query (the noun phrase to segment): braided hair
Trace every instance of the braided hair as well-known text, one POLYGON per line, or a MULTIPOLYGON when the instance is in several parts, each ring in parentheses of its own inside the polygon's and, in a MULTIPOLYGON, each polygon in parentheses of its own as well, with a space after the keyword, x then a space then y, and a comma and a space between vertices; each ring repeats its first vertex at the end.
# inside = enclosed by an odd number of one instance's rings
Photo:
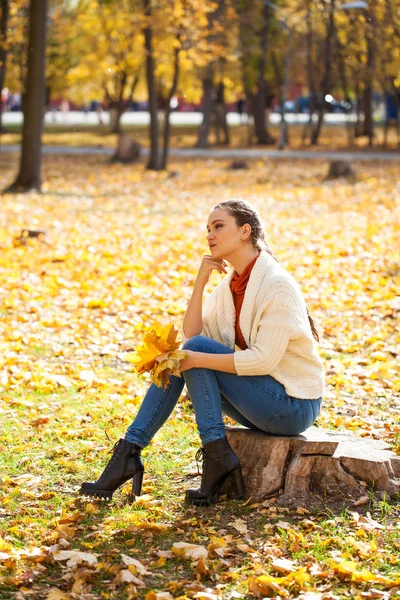
MULTIPOLYGON (((214 208, 226 210, 229 214, 235 218, 236 224, 240 227, 247 223, 251 226, 251 241, 254 247, 260 251, 267 251, 278 263, 278 259, 276 258, 266 242, 263 225, 260 217, 255 208, 245 201, 240 199, 233 199, 218 203, 214 208)), ((307 314, 313 336, 319 343, 319 336, 316 325, 307 308, 307 314)))

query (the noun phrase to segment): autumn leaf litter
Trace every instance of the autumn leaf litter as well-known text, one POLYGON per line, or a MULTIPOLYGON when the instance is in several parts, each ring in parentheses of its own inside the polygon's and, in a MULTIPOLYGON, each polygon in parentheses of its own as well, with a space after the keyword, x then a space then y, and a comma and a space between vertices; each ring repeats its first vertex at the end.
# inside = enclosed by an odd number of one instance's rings
MULTIPOLYGON (((3 196, 0 241, 2 251, 0 373, 0 446, 2 461, 0 500, 0 574, 2 598, 46 598, 52 600, 76 598, 146 598, 150 600, 173 598, 239 598, 270 597, 315 599, 396 597, 400 589, 400 539, 398 507, 367 494, 354 506, 333 512, 328 508, 317 513, 300 506, 292 511, 275 507, 273 499, 261 504, 229 502, 199 511, 183 504, 184 489, 193 485, 194 453, 198 443, 191 406, 184 397, 167 425, 144 455, 147 472, 143 496, 135 506, 127 504, 127 490, 117 493, 112 504, 85 502, 75 496, 81 480, 98 475, 112 444, 122 433, 136 412, 149 379, 136 373, 129 359, 153 321, 179 328, 202 254, 206 252, 205 227, 207 212, 216 202, 240 193, 255 204, 263 216, 268 241, 279 259, 301 283, 310 311, 323 325, 322 353, 327 367, 327 395, 318 426, 347 429, 363 436, 383 439, 400 449, 399 362, 399 189, 396 174, 399 165, 357 164, 357 182, 324 182, 324 162, 253 162, 246 173, 227 172, 225 162, 206 161, 178 162, 172 166, 180 175, 170 180, 166 173, 148 173, 141 167, 106 166, 98 159, 46 158, 44 195, 3 196), (16 242, 23 229, 44 230, 46 240, 34 238, 16 242)), ((209 289, 220 279, 216 274, 209 289)))

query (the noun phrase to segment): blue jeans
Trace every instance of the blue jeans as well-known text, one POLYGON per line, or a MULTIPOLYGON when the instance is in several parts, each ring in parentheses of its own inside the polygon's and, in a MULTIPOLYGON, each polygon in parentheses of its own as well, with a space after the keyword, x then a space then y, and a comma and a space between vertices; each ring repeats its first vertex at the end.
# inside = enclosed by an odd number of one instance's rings
MULTIPOLYGON (((135 419, 126 432, 125 439, 142 447, 147 446, 155 434, 170 416, 180 396, 185 383, 194 408, 198 430, 203 445, 225 436, 225 426, 223 422, 223 413, 250 429, 276 435, 295 435, 304 431, 313 424, 320 411, 321 399, 304 400, 289 396, 286 392, 284 386, 268 375, 252 376, 240 376, 236 374, 201 368, 194 368, 184 372, 182 377, 171 376, 169 386, 165 389, 159 388, 154 384, 150 385, 135 419)), ((208 353, 221 354, 233 353, 233 350, 214 340, 203 336, 196 336, 184 343, 184 349, 208 353)))

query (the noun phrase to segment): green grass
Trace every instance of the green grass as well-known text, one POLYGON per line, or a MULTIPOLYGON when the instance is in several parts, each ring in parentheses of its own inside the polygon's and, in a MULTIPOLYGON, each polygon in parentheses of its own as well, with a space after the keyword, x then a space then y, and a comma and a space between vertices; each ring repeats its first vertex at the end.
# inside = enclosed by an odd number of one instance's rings
MULTIPOLYGON (((252 599, 247 590, 247 577, 265 574, 277 575, 272 565, 272 557, 265 549, 276 548, 276 556, 293 560, 297 568, 310 565, 310 556, 320 570, 329 572, 333 552, 360 562, 359 568, 368 568, 392 579, 400 564, 398 537, 391 527, 358 538, 351 511, 346 508, 338 514, 327 507, 326 511, 316 511, 304 516, 293 511, 266 508, 251 503, 228 501, 223 504, 200 509, 184 504, 184 491, 199 481, 189 476, 196 471, 194 454, 198 444, 190 404, 185 400, 179 404, 176 418, 167 423, 144 453, 146 471, 143 503, 133 504, 128 503, 129 485, 117 492, 111 503, 88 502, 75 494, 81 482, 97 477, 108 460, 107 450, 111 448, 104 431, 115 441, 134 415, 120 414, 120 408, 111 404, 106 407, 106 422, 95 397, 86 399, 77 391, 47 394, 21 391, 18 395, 8 394, 8 398, 20 403, 12 405, 13 419, 1 419, 0 468, 6 482, 1 495, 0 537, 17 549, 57 543, 62 538, 69 547, 100 554, 103 567, 94 571, 89 569, 85 580, 92 593, 101 597, 106 589, 108 598, 129 599, 129 588, 113 592, 110 585, 120 568, 122 554, 149 560, 151 576, 143 579, 149 583, 137 596, 142 599, 150 589, 173 590, 173 597, 184 596, 186 587, 197 578, 189 561, 174 558, 159 562, 153 551, 168 551, 176 541, 183 541, 208 546, 212 538, 233 535, 233 552, 223 559, 213 552, 207 562, 208 573, 197 576, 200 584, 213 589, 218 581, 223 585, 224 593, 235 592, 252 599), (31 410, 56 403, 57 407, 49 422, 37 427, 30 427, 26 412, 26 402, 32 403, 31 410), (348 543, 348 535, 357 540, 379 542, 380 554, 360 558, 353 544, 348 543), (37 491, 7 482, 22 473, 43 478, 37 491), (238 518, 244 519, 248 525, 248 536, 239 534, 230 524, 238 518), (82 415, 97 419, 86 432, 82 415), (241 543, 253 548, 243 553, 234 547, 241 543), (289 524, 289 530, 278 525, 282 520, 289 524)), ((68 590, 71 584, 60 580, 62 563, 45 562, 46 570, 38 576, 31 590, 41 590, 38 597, 51 587, 68 590)), ((390 526, 398 516, 398 506, 385 501, 375 501, 372 494, 368 508, 379 521, 390 526)), ((12 567, 0 570, 3 582, 0 598, 11 598, 18 588, 16 575, 12 567)), ((346 585, 330 576, 337 598, 346 598, 346 585)), ((321 583, 318 577, 313 577, 307 588, 316 590, 321 583)), ((368 590, 368 583, 358 586, 360 590, 368 590)))

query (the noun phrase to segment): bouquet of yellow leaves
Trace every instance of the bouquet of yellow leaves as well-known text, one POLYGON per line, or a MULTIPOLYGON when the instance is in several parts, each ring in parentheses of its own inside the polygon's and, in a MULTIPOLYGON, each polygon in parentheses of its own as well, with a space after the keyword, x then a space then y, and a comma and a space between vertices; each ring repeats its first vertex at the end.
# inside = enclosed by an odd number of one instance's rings
POLYGON ((165 326, 155 323, 150 330, 145 335, 142 341, 137 348, 132 361, 135 365, 138 373, 150 372, 152 382, 159 386, 168 387, 170 382, 169 377, 172 375, 180 376, 179 368, 181 360, 186 357, 186 352, 178 350, 180 343, 176 339, 178 332, 171 323, 165 326))

